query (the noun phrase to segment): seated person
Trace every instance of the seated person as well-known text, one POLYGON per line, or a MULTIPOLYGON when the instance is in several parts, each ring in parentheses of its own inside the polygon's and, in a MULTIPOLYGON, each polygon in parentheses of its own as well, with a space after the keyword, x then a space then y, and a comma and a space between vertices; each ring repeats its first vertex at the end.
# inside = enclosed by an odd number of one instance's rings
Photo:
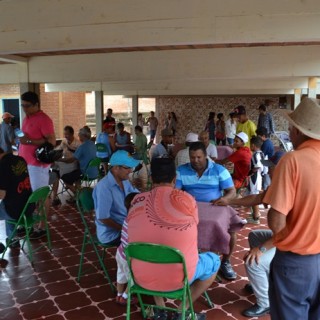
MULTIPOLYGON (((250 283, 245 286, 245 290, 251 290, 255 294, 257 301, 254 305, 243 311, 242 315, 249 317, 258 317, 269 313, 270 308, 268 292, 269 288, 269 281, 270 265, 275 253, 275 247, 273 246, 272 231, 270 230, 254 230, 249 233, 248 238, 250 249, 245 256, 245 266, 250 283)), ((220 199, 214 204, 219 205, 244 206, 248 207, 262 204, 266 191, 266 189, 263 193, 251 195, 243 198, 235 199, 220 199)), ((269 167, 269 171, 271 178, 274 169, 284 153, 282 152, 278 152, 269 160, 263 160, 263 165, 269 167)))
POLYGON ((173 141, 173 134, 171 130, 167 129, 163 129, 161 132, 161 142, 158 144, 156 146, 153 150, 151 157, 152 159, 156 158, 167 157, 171 157, 171 152, 169 148, 169 145, 171 145, 173 141))
POLYGON ((207 155, 211 160, 215 161, 218 157, 217 151, 217 147, 214 144, 210 143, 209 136, 209 132, 205 131, 202 131, 199 135, 199 141, 200 141, 205 144, 207 155))
MULTIPOLYGON (((7 239, 6 241, 10 248, 20 248, 19 238, 15 238, 11 243, 8 243, 8 239, 11 235, 14 229, 14 224, 8 224, 6 220, 18 220, 32 192, 26 161, 22 157, 14 155, 10 152, 6 154, 0 147, 0 220, 5 220, 5 224, 7 239)), ((34 210, 34 205, 30 205, 27 212, 27 216, 32 214, 34 210)), ((0 243, 0 254, 4 251, 5 247, 4 244, 0 243)))
POLYGON ((135 134, 136 136, 134 146, 135 153, 133 155, 134 158, 138 160, 143 160, 144 156, 146 155, 147 149, 147 137, 143 134, 143 130, 141 126, 137 125, 136 127, 135 125, 135 134))
POLYGON ((190 163, 189 152, 189 148, 192 143, 198 141, 198 135, 195 133, 192 132, 188 133, 185 140, 185 144, 186 148, 183 149, 178 152, 175 158, 175 163, 176 167, 188 163, 190 163))
MULTIPOLYGON (((189 280, 191 284, 191 293, 193 301, 197 300, 201 295, 213 282, 220 265, 220 257, 210 252, 199 254, 197 243, 198 236, 197 232, 198 216, 197 204, 192 196, 181 190, 174 189, 176 172, 173 159, 165 158, 155 158, 151 163, 153 187, 151 191, 136 196, 132 202, 127 219, 128 223, 128 242, 147 242, 171 246, 180 250, 185 258, 189 280)), ((164 264, 151 266, 141 261, 132 261, 132 269, 137 283, 147 289, 165 292, 181 288, 181 268, 177 266, 164 264)), ((167 319, 166 311, 156 311, 154 319, 167 319)), ((164 307, 164 300, 160 297, 154 297, 156 304, 164 307)), ((179 319, 180 315, 176 312, 171 319, 179 319)), ((197 319, 205 319, 205 314, 199 314, 197 319)), ((185 306, 188 310, 188 301, 185 306)))
MULTIPOLYGON (((59 159, 59 162, 69 163, 76 162, 79 164, 79 168, 78 168, 71 172, 65 174, 61 176, 61 178, 69 189, 75 194, 77 190, 80 186, 81 180, 84 174, 87 174, 89 178, 93 179, 98 176, 98 168, 94 167, 87 169, 88 164, 92 159, 96 158, 96 148, 94 143, 91 139, 91 130, 86 126, 85 126, 79 130, 78 136, 81 144, 76 150, 72 157, 59 159)), ((69 202, 74 202, 73 198, 69 202)))
POLYGON ((120 122, 120 123, 117 124, 117 132, 115 135, 115 142, 116 150, 124 150, 130 153, 133 153, 133 146, 131 141, 131 137, 130 133, 124 130, 124 124, 120 122))
MULTIPOLYGON (((63 175, 71 172, 79 168, 76 162, 67 163, 61 162, 56 162, 53 166, 50 175, 50 181, 52 178, 52 205, 55 206, 61 204, 61 202, 57 195, 59 184, 59 178, 63 175)), ((80 146, 81 142, 74 136, 74 129, 70 126, 65 126, 64 131, 64 138, 59 146, 54 149, 63 151, 63 158, 72 158, 76 149, 80 146)))
POLYGON ((139 163, 139 161, 134 159, 129 153, 123 150, 118 150, 110 157, 110 164, 111 168, 106 176, 98 182, 93 191, 93 197, 96 217, 95 221, 98 239, 101 243, 118 246, 120 243, 121 229, 124 221, 127 215, 127 210, 124 203, 125 198, 129 193, 136 192, 140 192, 129 182, 129 175, 132 171, 139 163))
POLYGON ((231 161, 234 165, 234 171, 232 175, 233 180, 235 188, 238 189, 244 186, 246 178, 247 178, 250 170, 250 164, 252 155, 250 149, 244 145, 248 142, 248 137, 246 133, 242 132, 236 134, 234 141, 233 148, 237 150, 228 157, 222 160, 216 160, 217 163, 224 165, 231 161))
POLYGON ((109 160, 112 154, 115 150, 115 148, 116 150, 114 137, 112 135, 114 131, 114 125, 112 122, 108 122, 104 121, 103 126, 103 132, 99 133, 96 139, 96 144, 101 143, 99 144, 104 144, 106 148, 106 151, 98 151, 96 152, 96 156, 101 159, 101 162, 103 166, 105 174, 107 173, 109 160))
MULTIPOLYGON (((177 168, 177 175, 176 188, 184 190, 193 196, 197 202, 214 202, 222 197, 225 198, 234 198, 236 194, 232 179, 229 172, 224 167, 213 162, 207 159, 206 149, 204 144, 201 142, 196 142, 191 144, 189 149, 190 163, 181 166, 177 168)), ((226 279, 231 280, 236 279, 237 275, 231 266, 230 259, 233 252, 237 237, 236 232, 229 232, 230 236, 230 250, 229 254, 224 254, 222 259, 221 268, 221 272, 226 279)))

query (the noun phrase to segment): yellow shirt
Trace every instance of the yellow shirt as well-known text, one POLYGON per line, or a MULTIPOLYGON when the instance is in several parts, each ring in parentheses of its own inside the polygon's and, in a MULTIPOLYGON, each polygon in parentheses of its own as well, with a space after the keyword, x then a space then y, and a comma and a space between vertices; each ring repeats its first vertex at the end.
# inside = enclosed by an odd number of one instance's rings
POLYGON ((239 123, 237 124, 237 128, 236 133, 244 132, 245 133, 248 135, 248 142, 244 145, 250 148, 250 141, 252 137, 256 135, 256 125, 251 120, 247 120, 247 121, 243 123, 239 123))

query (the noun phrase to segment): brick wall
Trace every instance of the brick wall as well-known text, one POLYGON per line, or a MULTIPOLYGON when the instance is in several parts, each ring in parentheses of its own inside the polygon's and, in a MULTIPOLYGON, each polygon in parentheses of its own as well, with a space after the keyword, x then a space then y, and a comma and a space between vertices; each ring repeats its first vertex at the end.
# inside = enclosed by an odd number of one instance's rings
POLYGON ((7 97, 19 98, 20 94, 20 89, 18 84, 3 84, 1 85, 0 86, 0 98, 9 98, 7 97))
POLYGON ((85 97, 85 92, 62 92, 64 93, 52 92, 48 93, 44 92, 44 85, 40 85, 40 93, 41 109, 50 116, 53 121, 57 138, 61 138, 63 135, 63 128, 67 125, 71 125, 74 129, 77 135, 78 130, 86 124, 85 97))

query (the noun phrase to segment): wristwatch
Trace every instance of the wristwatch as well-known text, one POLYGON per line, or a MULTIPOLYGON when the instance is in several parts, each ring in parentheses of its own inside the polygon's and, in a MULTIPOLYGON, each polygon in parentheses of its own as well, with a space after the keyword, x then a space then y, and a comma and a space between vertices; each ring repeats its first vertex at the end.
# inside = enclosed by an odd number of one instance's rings
POLYGON ((267 248, 263 246, 259 247, 259 250, 263 253, 265 253, 267 250, 267 248))
POLYGON ((27 140, 26 142, 27 144, 31 144, 33 142, 31 140, 27 140))

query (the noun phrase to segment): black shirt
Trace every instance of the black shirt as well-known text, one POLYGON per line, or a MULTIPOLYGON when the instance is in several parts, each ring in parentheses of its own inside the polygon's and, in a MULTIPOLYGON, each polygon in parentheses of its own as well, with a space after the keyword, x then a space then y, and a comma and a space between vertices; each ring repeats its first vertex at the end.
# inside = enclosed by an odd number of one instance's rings
MULTIPOLYGON (((17 219, 19 218, 28 199, 32 192, 26 161, 22 157, 18 156, 9 153, 4 155, 0 162, 0 190, 6 191, 5 198, 1 201, 3 201, 8 215, 13 219, 17 219)), ((27 215, 31 215, 34 209, 34 205, 30 205, 27 211, 27 215)))

